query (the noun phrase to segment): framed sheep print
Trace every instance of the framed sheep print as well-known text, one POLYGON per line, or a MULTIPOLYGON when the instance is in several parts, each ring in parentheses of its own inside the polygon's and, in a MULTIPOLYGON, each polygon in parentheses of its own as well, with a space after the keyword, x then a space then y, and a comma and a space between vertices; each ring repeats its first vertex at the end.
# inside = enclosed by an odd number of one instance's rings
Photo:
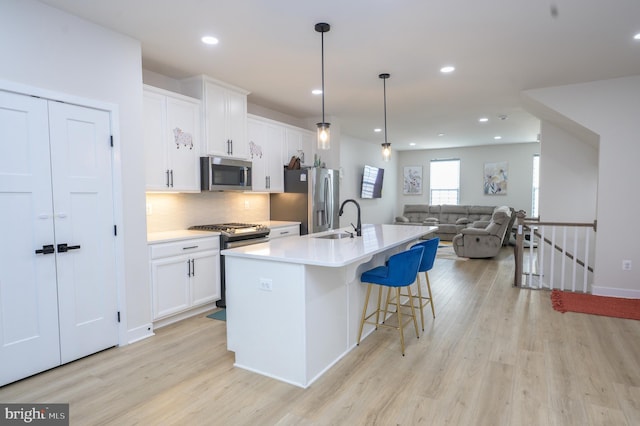
POLYGON ((405 195, 418 195, 422 194, 422 166, 404 166, 403 193, 405 195))
POLYGON ((507 195, 508 171, 508 162, 495 162, 493 163, 484 163, 484 195, 507 195))

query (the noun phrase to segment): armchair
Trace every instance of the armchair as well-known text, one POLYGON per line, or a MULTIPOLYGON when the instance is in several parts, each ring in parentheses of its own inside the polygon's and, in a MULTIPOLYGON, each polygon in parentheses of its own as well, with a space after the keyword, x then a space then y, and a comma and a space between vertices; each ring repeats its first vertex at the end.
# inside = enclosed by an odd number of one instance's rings
POLYGON ((495 209, 489 222, 485 227, 470 227, 462 229, 452 240, 452 245, 457 256, 470 258, 487 258, 496 256, 499 252, 506 233, 511 223, 511 215, 512 213, 508 207, 499 207, 495 209))

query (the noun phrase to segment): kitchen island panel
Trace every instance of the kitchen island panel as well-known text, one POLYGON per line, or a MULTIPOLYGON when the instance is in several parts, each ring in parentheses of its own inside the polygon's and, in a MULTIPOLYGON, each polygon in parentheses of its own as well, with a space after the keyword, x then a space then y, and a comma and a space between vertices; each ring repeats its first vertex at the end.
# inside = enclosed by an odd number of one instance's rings
POLYGON ((226 257, 227 290, 227 347, 236 354, 235 366, 288 382, 300 386, 305 376, 305 333, 304 310, 305 304, 304 265, 294 264, 273 263, 266 260, 226 257), (271 280, 271 290, 264 289, 260 283, 265 280, 271 280))

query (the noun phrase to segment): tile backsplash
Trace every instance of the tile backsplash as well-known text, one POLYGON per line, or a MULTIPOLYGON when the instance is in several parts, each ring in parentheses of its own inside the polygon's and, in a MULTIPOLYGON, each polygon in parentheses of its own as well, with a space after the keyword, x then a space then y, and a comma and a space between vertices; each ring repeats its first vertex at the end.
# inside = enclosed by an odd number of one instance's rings
POLYGON ((269 220, 269 195, 262 193, 216 192, 204 192, 195 194, 183 193, 170 194, 156 193, 146 193, 147 223, 147 232, 158 232, 185 229, 193 225, 209 224, 231 222, 252 222, 269 220))

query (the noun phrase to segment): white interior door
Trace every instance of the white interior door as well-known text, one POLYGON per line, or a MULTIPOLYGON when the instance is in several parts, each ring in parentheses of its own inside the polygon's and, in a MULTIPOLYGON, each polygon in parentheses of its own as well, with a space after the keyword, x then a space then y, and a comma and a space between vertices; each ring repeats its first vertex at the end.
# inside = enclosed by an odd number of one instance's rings
POLYGON ((55 232, 56 238, 61 361, 64 363, 115 345, 118 341, 117 328, 117 294, 115 272, 115 246, 110 133, 110 117, 108 112, 61 103, 49 102, 49 123, 52 172, 55 232), (61 244, 67 244, 68 251, 64 251, 61 244))
POLYGON ((49 132, 47 120, 47 100, 0 91, 0 317, 0 386, 60 364, 59 337, 55 253, 36 254, 35 250, 41 249, 46 245, 54 246, 53 208, 52 204, 49 142, 49 132))

